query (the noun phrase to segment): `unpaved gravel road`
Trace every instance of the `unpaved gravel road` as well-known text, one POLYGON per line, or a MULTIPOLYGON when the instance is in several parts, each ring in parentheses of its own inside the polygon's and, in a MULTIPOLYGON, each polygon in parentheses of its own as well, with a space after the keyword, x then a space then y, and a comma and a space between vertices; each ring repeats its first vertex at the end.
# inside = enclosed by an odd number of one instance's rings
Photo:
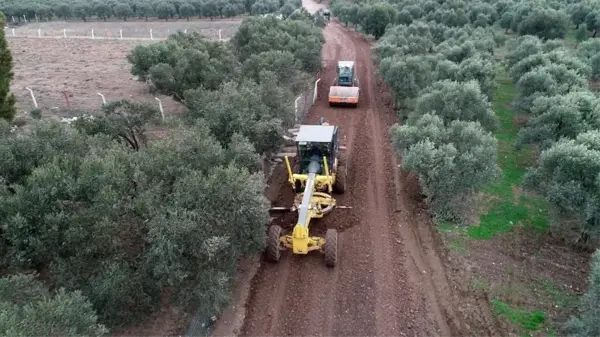
MULTIPOLYGON (((337 209, 323 219, 314 221, 311 227, 311 233, 323 234, 327 228, 337 228, 339 232, 339 264, 333 269, 325 268, 322 255, 295 256, 286 250, 278 264, 263 263, 253 282, 244 325, 240 334, 246 336, 455 336, 465 332, 462 322, 457 318, 444 268, 435 248, 436 241, 430 227, 429 219, 422 209, 415 179, 399 173, 396 160, 388 135, 389 128, 396 120, 389 95, 375 76, 375 68, 371 60, 371 46, 367 39, 346 29, 333 19, 324 31, 326 42, 323 52, 324 68, 319 88, 318 99, 304 123, 316 124, 322 115, 328 123, 339 126, 347 147, 348 177, 346 194, 337 197, 339 205, 349 205, 354 209, 337 209), (335 65, 338 60, 356 60, 360 83, 360 105, 357 109, 329 108, 327 101, 328 89, 335 77, 335 65)), ((291 188, 282 178, 279 195, 282 205, 290 206, 293 199, 291 188)), ((274 222, 290 229, 295 223, 295 214, 284 214, 274 222)))

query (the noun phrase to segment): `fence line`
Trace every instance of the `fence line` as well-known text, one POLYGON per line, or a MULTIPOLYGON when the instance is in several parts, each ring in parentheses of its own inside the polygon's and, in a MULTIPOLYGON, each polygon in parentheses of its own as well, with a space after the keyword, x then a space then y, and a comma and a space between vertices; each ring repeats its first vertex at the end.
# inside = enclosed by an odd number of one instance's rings
MULTIPOLYGON (((42 34, 41 28, 37 30, 37 35, 26 35, 17 34, 14 27, 10 34, 5 35, 10 38, 37 38, 60 39, 64 38, 83 39, 106 40, 166 40, 168 37, 155 37, 151 28, 148 32, 148 37, 129 37, 123 36, 123 30, 120 28, 118 37, 114 37, 107 31, 105 31, 104 35, 100 37, 95 35, 95 30, 91 28, 90 35, 69 35, 66 28, 62 29, 62 35, 48 35, 42 34)), ((213 37, 214 39, 220 41, 227 41, 230 39, 222 39, 222 29, 218 29, 218 35, 216 33, 213 37)), ((187 34, 187 29, 184 29, 182 33, 187 34)), ((169 35, 178 31, 176 30, 172 33, 171 33, 169 29, 169 35)))

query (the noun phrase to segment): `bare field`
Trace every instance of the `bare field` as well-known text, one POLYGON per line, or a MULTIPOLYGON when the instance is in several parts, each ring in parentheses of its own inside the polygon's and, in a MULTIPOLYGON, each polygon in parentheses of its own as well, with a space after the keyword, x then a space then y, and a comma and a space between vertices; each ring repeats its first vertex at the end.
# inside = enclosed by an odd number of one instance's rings
POLYGON ((229 39, 235 32, 240 24, 240 20, 214 21, 201 21, 148 22, 63 22, 33 23, 23 27, 15 28, 15 37, 11 37, 13 31, 7 30, 9 45, 13 55, 14 66, 13 71, 15 75, 10 88, 17 97, 18 109, 20 113, 34 109, 34 105, 29 93, 25 88, 29 87, 34 91, 38 105, 41 109, 62 117, 70 115, 63 91, 67 91, 72 111, 95 109, 101 105, 103 99, 97 93, 103 94, 107 101, 117 100, 126 98, 158 104, 154 97, 160 98, 166 113, 175 113, 181 110, 180 105, 169 97, 151 94, 146 84, 136 81, 130 72, 130 65, 125 58, 136 45, 154 43, 150 40, 135 40, 140 38, 149 37, 149 30, 153 29, 155 39, 164 38, 178 30, 196 31, 208 37, 221 31, 222 39, 229 39), (62 28, 67 29, 67 36, 89 36, 89 39, 53 38, 21 37, 27 35, 36 37, 38 27, 42 30, 42 36, 63 36, 62 28), (109 32, 111 37, 119 37, 119 29, 123 29, 123 36, 134 39, 104 39, 104 32, 109 32), (91 39, 91 29, 95 30, 96 40, 91 39))
MULTIPOLYGON (((108 101, 130 98, 136 100, 157 103, 146 84, 136 81, 130 73, 130 66, 125 57, 137 44, 150 43, 145 41, 106 41, 65 39, 61 40, 29 38, 9 39, 9 45, 13 54, 14 66, 14 78, 11 85, 11 90, 17 96, 18 110, 21 113, 35 108, 29 93, 25 88, 29 86, 34 92, 39 108, 45 111, 51 110, 64 112, 62 116, 69 115, 63 91, 67 91, 71 107, 74 111, 98 108, 102 103, 102 99, 97 93, 103 94, 108 101)), ((175 112, 179 104, 166 96, 158 96, 162 101, 165 112, 175 112)))

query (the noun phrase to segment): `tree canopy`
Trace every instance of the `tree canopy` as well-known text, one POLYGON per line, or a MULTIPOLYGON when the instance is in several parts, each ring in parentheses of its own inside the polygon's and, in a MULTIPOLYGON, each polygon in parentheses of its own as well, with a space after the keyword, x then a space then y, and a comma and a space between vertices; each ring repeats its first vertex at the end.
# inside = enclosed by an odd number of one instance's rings
POLYGON ((64 20, 80 19, 84 21, 94 18, 100 19, 105 21, 111 18, 125 20, 132 18, 146 18, 153 17, 164 20, 179 18, 189 19, 193 17, 204 18, 229 18, 244 14, 263 14, 279 12, 284 5, 291 6, 295 9, 301 7, 294 1, 285 2, 258 0, 188 0, 184 1, 176 0, 163 0, 141 1, 127 0, 121 1, 99 0, 3 0, 0 3, 0 11, 4 12, 11 21, 13 16, 16 22, 35 20, 50 21, 55 19, 64 20))
POLYGON ((401 155, 403 168, 415 172, 418 176, 421 187, 436 217, 441 220, 454 219, 461 219, 460 209, 468 196, 483 185, 493 183, 499 176, 500 172, 496 163, 496 141, 489 131, 484 130, 479 123, 469 121, 453 120, 446 125, 443 119, 435 115, 425 114, 413 125, 393 126, 390 132, 394 145, 401 155))
MULTIPOLYGON (((265 183, 261 168, 261 155, 270 155, 282 144, 284 127, 294 122, 293 98, 305 89, 320 66, 320 52, 324 41, 317 16, 295 11, 284 20, 268 17, 247 19, 234 41, 229 43, 210 42, 198 34, 174 34, 165 41, 135 48, 128 58, 139 81, 151 84, 153 89, 179 99, 185 106, 184 118, 160 118, 160 112, 152 106, 128 100, 110 102, 97 111, 89 111, 69 125, 53 120, 35 120, 25 129, 13 130, 8 122, 0 121, 0 215, 4 222, 0 230, 0 265, 12 276, 0 279, 0 292, 5 281, 7 290, 21 288, 41 294, 26 305, 4 297, 0 301, 2 335, 102 335, 146 315, 161 305, 165 289, 172 293, 167 302, 208 317, 220 313, 228 303, 239 259, 262 251, 265 241, 265 228, 269 221, 269 203, 264 195, 265 183), (43 286, 22 279, 33 272, 44 274, 43 286), (274 36, 273 45, 255 44, 252 38, 274 36), (161 129, 160 136, 151 136, 149 130, 161 129), (43 310, 57 311, 51 315, 43 310)), ((289 6, 298 6, 298 1, 291 1, 289 6)))

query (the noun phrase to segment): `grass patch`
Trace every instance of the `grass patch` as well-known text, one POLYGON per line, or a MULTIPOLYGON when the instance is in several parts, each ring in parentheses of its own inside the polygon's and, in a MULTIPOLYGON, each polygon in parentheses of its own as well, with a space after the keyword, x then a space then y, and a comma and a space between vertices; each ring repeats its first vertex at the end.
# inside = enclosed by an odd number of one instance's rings
POLYGON ((565 37, 565 44, 568 48, 572 48, 574 49, 576 48, 578 43, 576 37, 576 29, 575 31, 574 27, 570 27, 567 31, 567 33, 565 37))
POLYGON ((541 328, 545 320, 545 312, 540 310, 530 311, 512 308, 507 304, 499 300, 495 299, 491 301, 493 310, 496 315, 505 317, 514 324, 517 325, 526 331, 535 331, 541 328))
POLYGON ((557 308, 560 309, 572 310, 578 306, 580 301, 579 297, 568 292, 558 287, 552 282, 548 280, 541 280, 540 283, 541 287, 544 291, 552 300, 557 308))
POLYGON ((516 91, 505 69, 499 65, 497 76, 497 86, 492 103, 494 110, 500 121, 500 130, 494 135, 498 141, 498 162, 503 174, 502 179, 498 184, 486 187, 484 191, 492 196, 492 201, 486 213, 481 215, 479 225, 470 227, 467 232, 472 239, 490 239, 496 234, 508 232, 517 226, 542 231, 546 230, 548 226, 548 211, 544 200, 539 198, 520 196, 515 191, 522 182, 527 168, 533 164, 533 152, 529 148, 519 151, 515 150, 514 145, 519 128, 515 123, 516 114, 511 110, 510 105, 516 91))

